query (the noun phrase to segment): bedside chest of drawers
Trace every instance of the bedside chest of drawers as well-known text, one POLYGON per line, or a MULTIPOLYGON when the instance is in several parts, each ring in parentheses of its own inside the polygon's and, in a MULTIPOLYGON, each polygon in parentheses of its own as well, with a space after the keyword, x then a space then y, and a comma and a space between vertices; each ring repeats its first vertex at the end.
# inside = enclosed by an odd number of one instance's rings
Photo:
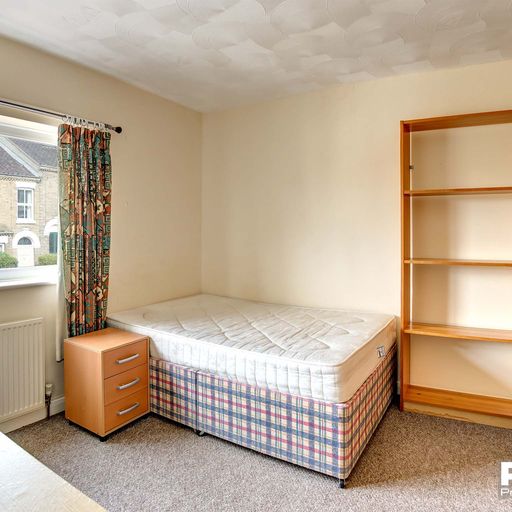
POLYGON ((73 423, 77 424, 98 435, 103 440, 112 432, 149 412, 149 339, 145 336, 113 328, 106 329, 67 339, 64 343, 65 417, 73 423))

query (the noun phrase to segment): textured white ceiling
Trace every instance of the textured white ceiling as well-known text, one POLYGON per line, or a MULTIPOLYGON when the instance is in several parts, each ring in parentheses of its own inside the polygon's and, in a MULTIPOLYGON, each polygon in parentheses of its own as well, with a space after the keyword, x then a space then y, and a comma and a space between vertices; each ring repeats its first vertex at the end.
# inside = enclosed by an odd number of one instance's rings
POLYGON ((103 71, 197 110, 210 111, 346 82, 443 67, 451 67, 512 58, 512 0, 0 0, 0 33, 103 71))

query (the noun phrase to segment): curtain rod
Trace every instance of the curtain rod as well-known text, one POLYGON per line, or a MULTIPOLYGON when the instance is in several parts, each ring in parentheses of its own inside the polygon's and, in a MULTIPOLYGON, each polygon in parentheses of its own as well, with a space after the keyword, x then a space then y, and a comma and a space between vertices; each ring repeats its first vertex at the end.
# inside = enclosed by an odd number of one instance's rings
POLYGON ((10 107, 18 109, 51 116, 53 117, 60 118, 63 120, 70 119, 77 119, 85 121, 88 124, 96 125, 99 124, 104 125, 105 128, 111 131, 118 133, 122 133, 122 127, 118 126, 114 126, 110 124, 106 123, 100 123, 58 112, 47 110, 32 106, 24 104, 14 102, 1 98, 0 99, 0 105, 4 105, 10 107))

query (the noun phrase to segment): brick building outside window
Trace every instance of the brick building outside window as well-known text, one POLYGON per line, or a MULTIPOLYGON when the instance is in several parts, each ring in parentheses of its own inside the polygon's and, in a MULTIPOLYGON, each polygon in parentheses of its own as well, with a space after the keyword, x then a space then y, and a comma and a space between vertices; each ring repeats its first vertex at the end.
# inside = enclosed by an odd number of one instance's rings
POLYGON ((0 255, 0 263, 3 262, 2 268, 26 267, 56 264, 58 244, 58 173, 57 150, 55 145, 5 134, 0 131, 0 252, 10 256, 10 257, 0 255))

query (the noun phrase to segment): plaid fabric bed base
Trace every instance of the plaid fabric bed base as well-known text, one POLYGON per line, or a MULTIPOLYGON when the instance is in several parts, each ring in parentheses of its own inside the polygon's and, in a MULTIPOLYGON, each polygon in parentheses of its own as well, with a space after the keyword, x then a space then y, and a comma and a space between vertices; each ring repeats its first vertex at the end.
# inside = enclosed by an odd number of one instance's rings
POLYGON ((394 395, 396 359, 395 345, 348 402, 337 404, 287 394, 236 382, 224 378, 157 359, 151 359, 151 410, 167 418, 262 453, 341 479, 347 478, 379 423, 394 395))

